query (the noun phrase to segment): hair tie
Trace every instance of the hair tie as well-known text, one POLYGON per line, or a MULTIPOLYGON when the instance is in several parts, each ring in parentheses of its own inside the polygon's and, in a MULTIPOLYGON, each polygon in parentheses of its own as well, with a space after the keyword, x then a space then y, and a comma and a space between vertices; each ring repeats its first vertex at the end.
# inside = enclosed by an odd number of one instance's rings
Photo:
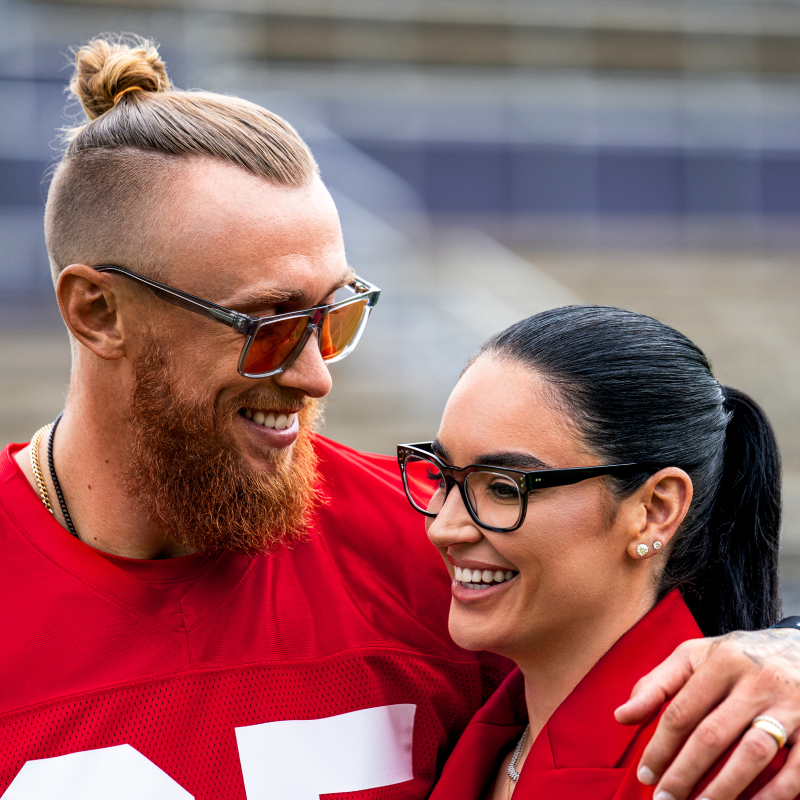
POLYGON ((137 86, 131 86, 121 91, 114 96, 113 102, 113 106, 117 106, 116 105, 122 96, 129 92, 138 90, 140 91, 144 91, 143 87, 137 86))

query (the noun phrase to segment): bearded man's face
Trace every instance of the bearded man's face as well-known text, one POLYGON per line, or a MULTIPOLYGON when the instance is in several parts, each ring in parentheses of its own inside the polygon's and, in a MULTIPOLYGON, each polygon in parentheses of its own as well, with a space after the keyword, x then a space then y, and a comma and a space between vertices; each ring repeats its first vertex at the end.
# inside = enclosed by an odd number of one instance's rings
POLYGON ((320 412, 318 402, 277 386, 254 388, 237 397, 234 403, 216 404, 213 397, 205 400, 187 395, 179 383, 175 369, 165 348, 149 336, 137 361, 135 387, 130 410, 133 447, 125 484, 134 501, 146 509, 152 522, 185 551, 216 555, 226 552, 254 553, 303 539, 320 496, 317 484, 316 457, 309 437, 320 412), (293 445, 271 453, 271 469, 257 472, 233 447, 228 436, 233 416, 240 413, 242 408, 291 408, 299 415, 300 432, 293 445))
MULTIPOLYGON (((118 286, 125 361, 119 364, 129 407, 130 435, 122 435, 131 450, 124 484, 135 502, 147 511, 151 523, 186 551, 210 553, 256 551, 296 540, 305 533, 317 497, 315 462, 310 433, 318 413, 317 402, 331 390, 331 378, 316 336, 311 336, 297 358, 282 372, 256 379, 242 376, 236 369, 246 338, 236 330, 163 301, 130 280, 118 286)), ((255 318, 299 311, 333 302, 337 291, 351 276, 335 204, 319 179, 304 187, 278 187, 232 166, 210 159, 198 159, 180 176, 180 186, 162 206, 161 223, 149 234, 158 250, 157 264, 144 266, 147 274, 180 290, 255 318)))

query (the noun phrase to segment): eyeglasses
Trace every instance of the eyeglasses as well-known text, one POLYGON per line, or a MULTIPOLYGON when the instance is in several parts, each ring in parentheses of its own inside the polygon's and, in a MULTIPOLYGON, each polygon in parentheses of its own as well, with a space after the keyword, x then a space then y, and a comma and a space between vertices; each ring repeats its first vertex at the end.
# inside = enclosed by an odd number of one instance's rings
POLYGON ((262 378, 281 373, 290 367, 301 353, 310 336, 316 332, 323 361, 331 363, 343 359, 355 348, 366 325, 370 313, 380 297, 380 289, 355 275, 345 287, 354 295, 334 304, 316 306, 304 310, 266 317, 253 317, 218 305, 117 266, 104 265, 93 267, 96 271, 120 274, 145 286, 159 298, 174 305, 226 325, 246 337, 238 364, 238 373, 247 378, 262 378))
POLYGON ((648 468, 635 463, 561 469, 546 469, 527 471, 476 464, 458 468, 446 464, 433 453, 432 442, 398 445, 397 451, 405 492, 413 508, 428 517, 436 517, 443 507, 450 490, 457 485, 470 517, 481 527, 496 532, 511 532, 520 527, 525 519, 528 496, 534 490, 574 484, 601 475, 640 471, 648 468))

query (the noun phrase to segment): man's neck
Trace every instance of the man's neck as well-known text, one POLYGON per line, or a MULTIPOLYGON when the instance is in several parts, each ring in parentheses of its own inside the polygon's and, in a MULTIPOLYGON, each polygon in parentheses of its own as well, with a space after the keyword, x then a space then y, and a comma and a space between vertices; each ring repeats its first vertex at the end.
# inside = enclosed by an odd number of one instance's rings
MULTIPOLYGON (((57 428, 53 451, 57 477, 76 532, 83 542, 99 550, 124 557, 143 559, 171 558, 188 554, 167 539, 163 531, 151 523, 146 512, 135 504, 126 491, 123 478, 126 465, 126 455, 130 450, 125 419, 114 420, 110 408, 102 420, 92 419, 90 414, 81 414, 72 399, 57 428)), ((56 521, 64 528, 69 529, 58 501, 47 458, 48 437, 44 436, 39 444, 39 463, 56 521)), ((36 490, 36 483, 30 461, 30 444, 17 452, 15 458, 27 480, 36 490)))

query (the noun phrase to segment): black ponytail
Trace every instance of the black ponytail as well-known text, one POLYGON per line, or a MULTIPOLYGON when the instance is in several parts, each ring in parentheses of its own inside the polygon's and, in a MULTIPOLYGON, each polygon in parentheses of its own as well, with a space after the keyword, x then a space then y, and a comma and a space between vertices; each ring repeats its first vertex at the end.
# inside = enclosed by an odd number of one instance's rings
POLYGON ((702 630, 709 635, 740 629, 754 630, 769 626, 777 620, 781 612, 778 572, 779 537, 781 515, 781 468, 778 448, 772 427, 762 409, 747 394, 725 386, 725 408, 732 414, 726 430, 724 467, 705 535, 689 542, 688 537, 678 538, 662 578, 663 592, 676 586, 680 587, 702 630), (702 581, 702 575, 714 577, 702 581))
MULTIPOLYGON (((550 310, 521 321, 492 338, 477 354, 514 362, 538 372, 556 388, 558 398, 578 426, 591 449, 606 463, 630 462, 683 468, 694 482, 693 502, 671 546, 658 590, 659 598, 678 587, 705 635, 714 635, 736 629, 758 629, 775 623, 780 613, 778 558, 780 519, 780 460, 775 436, 763 411, 753 400, 737 390, 721 387, 711 373, 708 359, 694 343, 672 328, 649 317, 611 307, 573 306, 550 310)), ((634 492, 652 473, 645 470, 624 479, 608 478, 613 490, 622 497, 634 492)))

